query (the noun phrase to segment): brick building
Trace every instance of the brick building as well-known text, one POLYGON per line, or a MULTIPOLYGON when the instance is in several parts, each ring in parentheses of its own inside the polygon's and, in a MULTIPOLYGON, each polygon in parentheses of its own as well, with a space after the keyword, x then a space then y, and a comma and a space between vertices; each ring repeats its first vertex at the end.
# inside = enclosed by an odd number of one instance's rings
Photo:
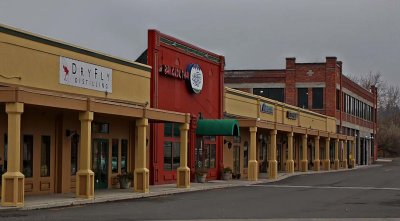
MULTIPOLYGON (((377 157, 375 138, 377 126, 376 109, 377 111, 377 88, 373 87, 366 89, 347 78, 342 72, 342 62, 338 61, 336 57, 326 57, 326 62, 316 63, 296 63, 296 58, 286 58, 286 68, 273 70, 225 70, 225 86, 237 89, 283 102, 336 118, 337 132, 343 134, 356 136, 356 160, 359 165, 369 164, 377 157)), ((341 151, 347 148, 341 147, 341 151)))

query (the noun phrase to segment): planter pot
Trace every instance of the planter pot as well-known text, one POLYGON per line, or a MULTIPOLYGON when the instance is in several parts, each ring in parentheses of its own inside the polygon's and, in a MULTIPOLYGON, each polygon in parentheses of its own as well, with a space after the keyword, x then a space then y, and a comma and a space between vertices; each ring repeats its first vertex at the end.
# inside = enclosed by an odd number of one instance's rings
POLYGON ((120 188, 123 189, 127 189, 131 187, 131 180, 121 180, 119 181, 120 185, 120 188))
POLYGON ((223 180, 230 180, 232 177, 232 173, 223 173, 223 180))
POLYGON ((197 179, 197 182, 201 183, 205 183, 206 182, 206 178, 207 174, 198 174, 196 175, 197 179))

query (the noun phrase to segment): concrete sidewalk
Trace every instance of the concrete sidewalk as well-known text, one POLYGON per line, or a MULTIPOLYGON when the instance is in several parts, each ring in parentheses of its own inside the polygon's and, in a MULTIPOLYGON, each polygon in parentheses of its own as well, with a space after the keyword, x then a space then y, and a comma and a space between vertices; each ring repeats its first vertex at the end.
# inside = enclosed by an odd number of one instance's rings
POLYGON ((132 188, 130 189, 116 189, 96 190, 94 199, 86 199, 76 198, 74 193, 58 194, 34 195, 25 196, 25 205, 23 208, 5 207, 0 207, 0 211, 9 210, 28 210, 49 208, 70 206, 87 204, 92 203, 98 203, 122 200, 143 198, 161 196, 180 193, 199 191, 241 186, 245 186, 263 183, 275 182, 292 176, 323 173, 340 172, 350 171, 352 170, 372 167, 378 165, 374 165, 370 166, 358 166, 354 169, 345 169, 326 171, 319 171, 297 172, 293 174, 281 173, 278 174, 278 178, 274 180, 266 179, 266 174, 260 174, 261 179, 257 181, 237 180, 231 180, 227 181, 221 180, 214 180, 203 183, 192 183, 189 189, 181 188, 177 188, 175 184, 170 184, 150 186, 150 193, 135 193, 132 188))

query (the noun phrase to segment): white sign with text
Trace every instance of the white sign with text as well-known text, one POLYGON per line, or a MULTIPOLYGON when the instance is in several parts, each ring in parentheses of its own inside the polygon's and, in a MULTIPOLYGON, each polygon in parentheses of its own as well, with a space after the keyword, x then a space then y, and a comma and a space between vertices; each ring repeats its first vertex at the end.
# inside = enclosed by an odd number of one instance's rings
POLYGON ((92 64, 79 61, 64 57, 60 57, 60 76, 59 80, 60 84, 68 85, 83 88, 112 93, 112 69, 107 68, 92 64))

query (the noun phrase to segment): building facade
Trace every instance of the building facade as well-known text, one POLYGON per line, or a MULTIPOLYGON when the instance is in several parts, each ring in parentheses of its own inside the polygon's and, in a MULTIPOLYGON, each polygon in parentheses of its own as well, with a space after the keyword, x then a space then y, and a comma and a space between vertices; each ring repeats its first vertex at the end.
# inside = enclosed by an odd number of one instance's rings
POLYGON ((270 70, 229 70, 225 71, 225 85, 229 87, 234 88, 306 109, 322 114, 336 118, 337 133, 356 137, 356 158, 357 164, 370 164, 376 157, 376 143, 374 142, 377 128, 377 89, 373 87, 366 89, 353 82, 342 73, 342 62, 338 61, 336 57, 327 57, 326 62, 318 63, 297 63, 295 58, 286 58, 286 69, 270 70))
MULTIPOLYGON (((162 33, 156 30, 149 30, 148 35, 147 64, 153 66, 151 82, 151 107, 172 111, 189 113, 191 117, 190 121, 188 151, 188 163, 193 179, 196 168, 206 168, 208 172, 208 179, 218 179, 219 171, 223 168, 222 137, 217 135, 222 135, 223 131, 217 131, 213 134, 207 133, 208 129, 202 132, 198 131, 198 123, 206 119, 218 120, 223 119, 223 78, 225 61, 223 56, 218 55, 162 33)), ((174 137, 179 135, 175 124, 154 124, 151 128, 152 137, 150 143, 151 156, 150 163, 151 177, 150 184, 172 183, 177 179, 177 168, 179 160, 179 141, 174 137)))
MULTIPOLYGON (((93 198, 96 189, 116 188, 117 174, 132 172, 134 176, 134 190, 140 192, 149 192, 149 154, 147 141, 149 138, 148 125, 157 122, 173 122, 182 128, 180 134, 182 143, 186 144, 187 130, 190 120, 189 114, 166 111, 149 107, 150 99, 151 67, 137 63, 116 58, 96 52, 5 26, 0 26, 0 120, 0 170, 2 175, 1 188, 1 206, 23 206, 25 194, 38 194, 76 192, 76 197, 93 198)), ((187 167, 184 156, 179 163, 181 168, 187 167)), ((186 145, 181 145, 180 153, 185 156, 186 145)))
POLYGON ((325 170, 354 167, 355 163, 354 155, 356 151, 354 137, 336 133, 336 119, 311 111, 256 95, 225 87, 225 116, 237 119, 240 125, 240 137, 224 137, 224 165, 232 168, 233 177, 254 180, 266 173, 268 178, 275 179, 279 171, 289 172, 314 170, 318 172, 321 168, 325 170), (340 150, 339 146, 349 146, 349 153, 340 150))

